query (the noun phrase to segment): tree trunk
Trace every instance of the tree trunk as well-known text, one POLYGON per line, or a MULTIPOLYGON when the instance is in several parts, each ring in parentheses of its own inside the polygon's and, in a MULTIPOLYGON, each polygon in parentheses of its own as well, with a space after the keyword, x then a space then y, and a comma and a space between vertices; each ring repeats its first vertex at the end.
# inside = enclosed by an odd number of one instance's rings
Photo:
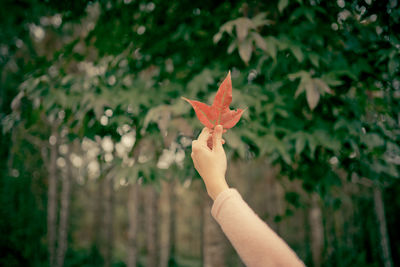
POLYGON ((164 183, 162 194, 159 201, 160 205, 161 220, 160 235, 160 267, 168 267, 171 256, 174 252, 174 246, 175 226, 174 222, 175 218, 175 214, 174 203, 175 205, 174 196, 174 189, 175 183, 173 179, 164 183))
POLYGON ((168 267, 168 262, 170 250, 170 223, 171 223, 170 219, 171 206, 170 199, 169 194, 170 196, 170 185, 168 181, 167 182, 163 182, 162 187, 162 191, 159 199, 160 221, 160 236, 159 234, 160 242, 160 262, 159 267, 168 267))
POLYGON ((322 214, 321 209, 319 203, 319 196, 315 193, 313 193, 311 201, 311 208, 309 212, 309 221, 311 233, 311 247, 313 263, 315 267, 321 266, 322 262, 322 257, 324 242, 324 232, 322 218, 322 214))
POLYGON ((390 245, 385 216, 384 205, 382 194, 382 189, 376 186, 374 188, 374 206, 378 225, 379 229, 379 234, 381 254, 384 265, 384 267, 391 267, 393 266, 393 262, 391 256, 390 245))
POLYGON ((102 233, 103 222, 104 206, 103 201, 104 203, 104 181, 99 178, 96 180, 97 192, 96 190, 96 195, 94 198, 94 206, 93 229, 91 230, 93 243, 98 251, 100 251, 102 242, 102 237, 101 233, 102 233))
POLYGON ((48 165, 48 189, 47 212, 47 232, 49 259, 49 266, 55 266, 55 260, 56 238, 57 216, 57 168, 56 164, 57 156, 57 150, 58 136, 55 129, 53 130, 50 139, 56 138, 54 143, 50 145, 50 159, 48 165))
POLYGON ((62 182, 61 201, 60 219, 58 240, 57 257, 56 263, 58 267, 62 267, 64 264, 64 260, 68 242, 68 227, 69 215, 71 186, 72 172, 72 165, 70 159, 70 148, 66 158, 66 173, 63 178, 62 182))
POLYGON ((225 266, 225 248, 222 230, 212 216, 210 211, 212 203, 211 199, 209 198, 207 194, 204 194, 203 209, 203 267, 214 267, 216 266, 221 267, 225 266))
POLYGON ((175 262, 176 244, 176 230, 177 224, 176 226, 177 210, 176 193, 175 188, 176 190, 176 185, 175 181, 172 181, 170 187, 171 185, 170 200, 170 208, 171 206, 170 215, 170 240, 169 257, 168 262, 169 260, 168 266, 174 266, 178 264, 175 262))
MULTIPOLYGON (((103 224, 104 214, 104 180, 102 176, 105 172, 102 172, 102 175, 95 180, 89 183, 93 183, 93 186, 95 188, 91 197, 93 205, 93 211, 91 221, 92 225, 89 230, 90 231, 91 243, 92 245, 90 255, 90 264, 94 266, 103 266, 103 260, 104 252, 102 249, 104 229, 104 222, 103 224)), ((87 185, 91 187, 92 185, 87 185)))
POLYGON ((128 202, 129 229, 128 230, 128 254, 127 267, 135 267, 138 260, 137 245, 137 238, 139 219, 138 221, 139 215, 139 185, 136 181, 135 184, 130 185, 129 191, 128 202))
POLYGON ((157 225, 157 194, 155 190, 152 186, 148 186, 146 189, 145 218, 146 216, 146 242, 147 252, 146 267, 156 267, 158 263, 158 258, 157 225))
POLYGON ((113 234, 113 226, 114 200, 113 175, 109 174, 104 179, 104 192, 105 196, 104 209, 104 235, 105 239, 104 262, 104 266, 109 267, 112 265, 112 261, 113 241, 114 241, 113 234))

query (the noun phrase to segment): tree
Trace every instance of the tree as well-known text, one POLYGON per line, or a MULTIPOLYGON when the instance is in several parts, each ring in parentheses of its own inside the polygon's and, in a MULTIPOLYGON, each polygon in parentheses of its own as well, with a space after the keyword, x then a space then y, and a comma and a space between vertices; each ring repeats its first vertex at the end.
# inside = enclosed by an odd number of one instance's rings
MULTIPOLYGON (((369 1, 293 1, 251 2, 233 1, 221 3, 206 1, 201 4, 189 2, 167 2, 157 0, 147 4, 136 1, 88 2, 74 1, 65 5, 56 1, 23 3, 28 14, 11 2, 10 14, 0 15, 2 28, 1 60, 2 72, 1 83, 2 157, 11 159, 17 149, 38 155, 43 145, 50 148, 47 156, 56 160, 57 149, 48 145, 51 136, 62 135, 64 129, 68 129, 68 140, 92 140, 99 143, 106 138, 116 147, 130 131, 135 133, 134 144, 124 147, 120 156, 115 150, 97 154, 96 162, 114 169, 107 177, 117 183, 126 179, 134 186, 139 178, 147 186, 160 187, 160 180, 171 170, 178 172, 181 178, 195 175, 187 156, 189 149, 183 137, 192 137, 201 127, 194 119, 194 113, 179 97, 202 100, 210 98, 227 71, 232 70, 235 108, 248 108, 238 126, 225 136, 229 157, 247 160, 266 157, 276 166, 280 166, 282 175, 299 180, 310 195, 320 194, 322 206, 330 204, 330 188, 341 185, 344 176, 361 186, 366 179, 371 186, 370 199, 374 201, 379 225, 376 229, 382 248, 382 262, 392 263, 383 212, 385 203, 379 191, 393 190, 399 172, 398 77, 400 57, 398 51, 399 42, 395 29, 400 17, 395 2, 369 1), (132 166, 136 148, 143 140, 153 143, 154 147, 142 150, 132 166), (186 150, 185 160, 178 160, 186 150)), ((26 172, 45 166, 54 166, 49 169, 48 226, 50 260, 54 260, 54 211, 56 162, 45 161, 35 166, 33 159, 26 172)), ((25 174, 25 168, 19 165, 24 157, 18 156, 14 162, 7 160, 8 177, 16 171, 25 174)), ((132 256, 135 226, 132 217, 132 256)), ((315 264, 326 259, 315 255, 315 264)))
POLYGON ((68 237, 70 206, 71 190, 72 172, 71 155, 71 146, 70 144, 66 157, 66 172, 62 178, 62 189, 60 197, 61 201, 60 210, 60 218, 58 240, 58 245, 56 257, 56 266, 62 267, 64 264, 65 256, 68 245, 68 237))

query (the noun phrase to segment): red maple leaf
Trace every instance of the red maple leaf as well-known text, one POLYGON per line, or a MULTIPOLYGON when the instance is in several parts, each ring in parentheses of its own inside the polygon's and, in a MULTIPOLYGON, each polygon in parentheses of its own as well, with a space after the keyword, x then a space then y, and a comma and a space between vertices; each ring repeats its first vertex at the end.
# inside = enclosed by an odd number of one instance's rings
POLYGON ((199 101, 192 100, 182 97, 185 100, 191 104, 194 109, 197 116, 201 123, 205 126, 211 129, 218 125, 222 125, 224 129, 229 129, 236 125, 244 111, 243 109, 234 110, 230 110, 229 106, 232 101, 232 88, 231 75, 229 71, 227 76, 220 86, 217 92, 212 105, 210 106, 206 104, 199 101))

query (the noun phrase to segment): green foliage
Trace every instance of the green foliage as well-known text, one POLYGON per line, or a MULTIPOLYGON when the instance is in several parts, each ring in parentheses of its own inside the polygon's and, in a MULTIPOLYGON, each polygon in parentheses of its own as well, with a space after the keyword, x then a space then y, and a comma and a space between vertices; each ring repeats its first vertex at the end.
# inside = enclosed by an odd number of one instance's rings
MULTIPOLYGON (((271 159, 280 159, 289 166, 289 175, 299 177, 309 183, 308 178, 312 180, 313 187, 325 186, 335 182, 324 181, 330 177, 334 178, 335 169, 343 167, 347 169, 349 161, 359 166, 351 171, 374 180, 380 177, 398 177, 398 163, 392 164, 387 161, 384 168, 381 158, 399 148, 385 149, 386 144, 392 144, 398 137, 381 135, 377 129, 388 123, 388 114, 395 114, 398 109, 398 96, 393 85, 397 81, 388 79, 386 70, 391 75, 390 61, 370 64, 381 52, 377 49, 360 48, 364 45, 372 47, 372 39, 381 45, 385 32, 377 33, 375 28, 381 21, 370 21, 371 17, 357 15, 357 10, 348 10, 326 3, 314 6, 303 3, 291 4, 287 1, 279 1, 278 12, 273 19, 281 23, 271 23, 265 28, 263 24, 255 27, 246 19, 237 19, 225 23, 214 37, 214 41, 220 41, 222 32, 227 32, 232 40, 240 42, 242 36, 251 29, 264 36, 264 45, 260 46, 257 42, 249 51, 250 56, 244 57, 239 48, 239 57, 247 64, 252 53, 258 54, 257 58, 250 63, 250 67, 256 70, 249 73, 248 80, 259 93, 252 100, 254 109, 250 109, 252 118, 248 126, 252 131, 243 130, 242 135, 257 148, 258 155, 268 154, 271 159), (320 175, 320 180, 311 178, 316 165, 325 166, 324 174, 320 175), (377 86, 387 85, 387 96, 379 95, 377 86), (272 92, 267 89, 267 84, 279 84, 279 92, 272 92), (254 100, 261 101, 260 94, 269 96, 264 105, 257 105, 254 100), (236 36, 231 33, 233 25, 238 29, 244 29, 242 34, 237 30, 236 36), (350 127, 345 130, 337 125, 346 121, 350 127), (339 15, 339 21, 329 20, 336 11, 339 15), (307 102, 306 106, 301 96, 304 91, 307 102), (295 12, 283 12, 292 7, 295 12), (292 83, 299 77, 300 81, 297 85, 292 83), (350 35, 357 30, 361 33, 358 35, 350 35), (355 128, 355 119, 360 127, 355 128), (374 77, 374 83, 367 77, 374 77), (280 115, 275 118, 274 111, 280 115)), ((388 43, 398 41, 394 36, 390 35, 388 43)), ((233 51, 229 45, 226 52, 229 54, 233 51)))
MULTIPOLYGON (((306 190, 327 194, 332 186, 340 184, 337 170, 343 170, 346 175, 367 178, 375 184, 390 186, 396 184, 399 174, 400 135, 398 118, 400 107, 399 95, 400 41, 394 29, 400 18, 400 11, 385 1, 373 1, 369 4, 347 0, 345 7, 338 6, 337 1, 254 1, 247 4, 242 1, 204 1, 200 4, 188 1, 158 1, 138 1, 46 1, 7 2, 7 13, 0 16, 1 64, 1 157, 8 160, 22 144, 27 145, 40 157, 42 144, 47 144, 54 124, 59 132, 67 131, 68 141, 109 137, 116 144, 124 137, 117 129, 126 123, 135 134, 135 143, 126 157, 136 160, 134 166, 124 163, 124 158, 114 157, 111 163, 119 179, 127 178, 131 183, 142 177, 144 182, 159 186, 160 180, 173 174, 183 181, 195 175, 190 160, 190 140, 202 127, 194 118, 194 112, 179 97, 183 96, 204 101, 211 98, 228 70, 232 71, 234 107, 248 107, 238 125, 224 136, 229 157, 239 157, 245 160, 266 156, 273 163, 282 166, 282 174, 301 181, 306 190), (174 160, 158 165, 169 152, 174 160), (184 152, 187 156, 179 160, 178 154, 184 152), (107 110, 113 111, 111 116, 106 115, 107 110)), ((6 174, 2 174, 2 185, 13 193, 2 194, 5 213, 11 209, 16 219, 37 219, 37 224, 21 233, 40 247, 43 234, 43 210, 35 209, 33 195, 6 174), (28 204, 17 207, 6 205, 17 205, 22 201, 28 204)), ((13 225, 3 219, 0 224, 14 234, 1 237, 2 247, 16 247, 22 239, 20 234, 21 220, 13 225)), ((18 169, 22 176, 21 155, 9 166, 2 162, 1 169, 18 169)), ((22 250, 23 259, 43 258, 43 253, 22 250)), ((297 208, 298 200, 296 195, 288 194, 286 199, 297 208)), ((361 254, 348 265, 365 261, 365 255, 361 254)), ((77 252, 77 264, 87 260, 77 252)), ((23 176, 25 186, 31 185, 28 177, 23 176)), ((105 163, 103 153, 98 160, 105 163)))
POLYGON ((31 176, 26 173, 21 173, 23 168, 14 169, 14 175, 19 175, 16 177, 3 177, 0 182, 1 209, 0 210, 0 225, 2 233, 0 239, 1 254, 0 263, 3 266, 40 266, 47 261, 47 253, 44 238, 46 235, 46 212, 44 208, 45 199, 39 193, 37 189, 44 185, 36 184, 44 181, 33 181, 31 176))

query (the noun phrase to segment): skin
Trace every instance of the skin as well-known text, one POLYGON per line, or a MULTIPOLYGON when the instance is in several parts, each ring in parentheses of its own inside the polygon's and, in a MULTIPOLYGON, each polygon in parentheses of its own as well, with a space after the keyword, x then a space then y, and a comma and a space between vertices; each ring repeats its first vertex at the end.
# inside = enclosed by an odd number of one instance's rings
MULTIPOLYGON (((236 207, 226 206, 228 217, 225 216, 224 222, 221 226, 228 238, 232 243, 248 266, 305 266, 302 262, 286 243, 245 204, 240 201, 236 203, 242 206, 242 213, 238 218, 236 212, 236 207), (235 223, 226 222, 226 218, 234 219, 235 223)), ((227 161, 225 152, 223 148, 224 141, 222 137, 223 130, 222 126, 218 125, 213 132, 209 128, 204 128, 198 138, 192 142, 192 158, 196 169, 204 181, 209 196, 215 201, 218 195, 229 188, 225 179, 225 175, 227 168, 227 161), (208 138, 212 138, 212 150, 208 147, 207 142, 208 138)))
POLYGON ((191 155, 195 168, 203 179, 209 196, 214 200, 223 191, 229 188, 225 178, 225 175, 227 167, 227 161, 225 152, 222 145, 226 142, 222 138, 223 128, 221 125, 217 125, 212 133, 209 128, 204 128, 198 138, 192 142, 192 151, 191 155), (211 150, 207 145, 207 140, 212 137, 213 148, 211 150))

